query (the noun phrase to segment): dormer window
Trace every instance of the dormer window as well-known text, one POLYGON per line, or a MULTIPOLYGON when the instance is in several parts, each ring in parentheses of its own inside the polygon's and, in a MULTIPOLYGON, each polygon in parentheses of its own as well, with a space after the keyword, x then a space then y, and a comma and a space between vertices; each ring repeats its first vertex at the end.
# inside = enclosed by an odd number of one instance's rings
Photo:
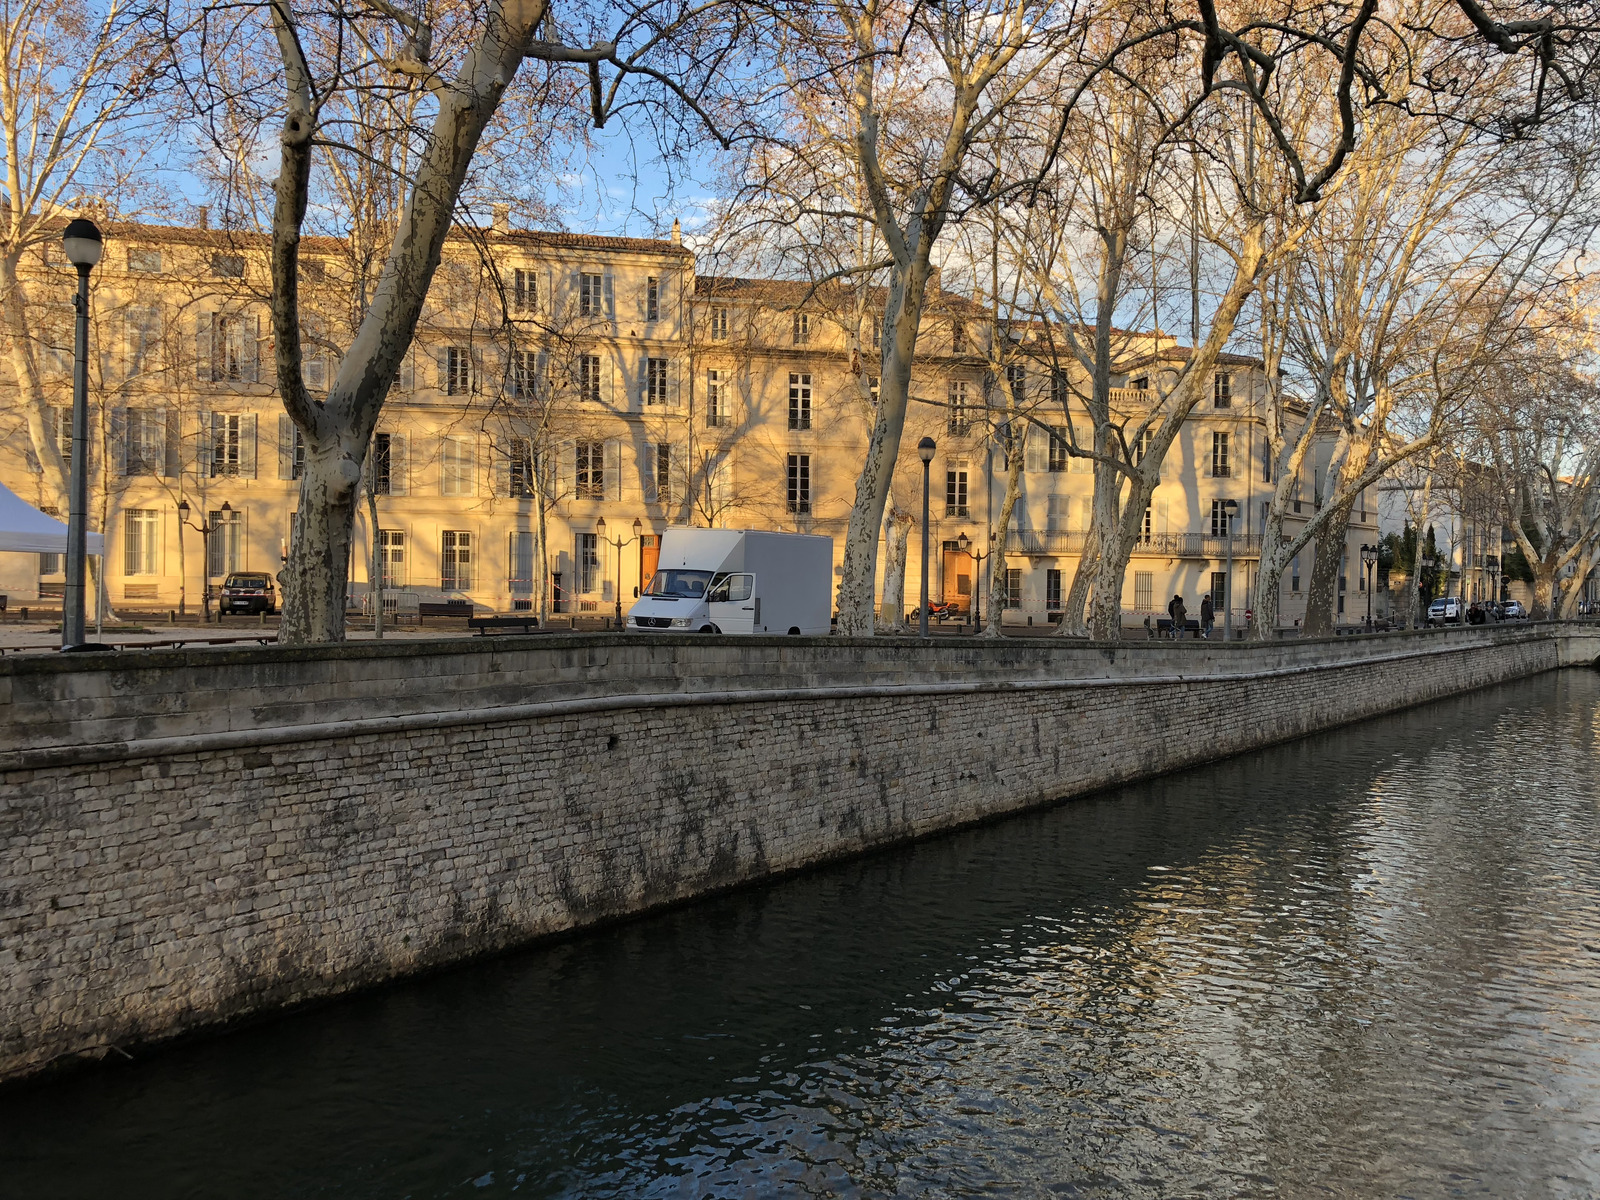
POLYGON ((1141 376, 1130 380, 1129 387, 1135 390, 1149 390, 1149 376, 1141 376))

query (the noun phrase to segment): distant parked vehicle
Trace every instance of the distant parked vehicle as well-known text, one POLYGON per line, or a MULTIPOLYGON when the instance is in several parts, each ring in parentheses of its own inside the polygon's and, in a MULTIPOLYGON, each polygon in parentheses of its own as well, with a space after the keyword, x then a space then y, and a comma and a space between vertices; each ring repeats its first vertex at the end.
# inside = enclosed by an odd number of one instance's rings
POLYGON ((274 585, 270 576, 265 573, 236 572, 227 576, 220 591, 219 614, 255 612, 268 614, 276 612, 274 585))
POLYGON ((1528 619, 1528 612, 1519 601, 1513 599, 1506 602, 1503 608, 1505 619, 1528 619))
POLYGON ((1463 613, 1459 599, 1454 597, 1435 599, 1430 605, 1426 622, 1431 626, 1441 626, 1451 623, 1462 623, 1463 613))

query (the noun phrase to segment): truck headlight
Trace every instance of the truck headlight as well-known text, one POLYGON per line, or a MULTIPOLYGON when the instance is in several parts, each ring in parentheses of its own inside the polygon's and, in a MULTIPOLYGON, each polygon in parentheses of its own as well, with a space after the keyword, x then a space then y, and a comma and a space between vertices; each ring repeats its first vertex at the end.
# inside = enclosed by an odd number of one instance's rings
POLYGON ((671 621, 671 628, 688 628, 690 624, 690 619, 686 618, 673 618, 671 621))

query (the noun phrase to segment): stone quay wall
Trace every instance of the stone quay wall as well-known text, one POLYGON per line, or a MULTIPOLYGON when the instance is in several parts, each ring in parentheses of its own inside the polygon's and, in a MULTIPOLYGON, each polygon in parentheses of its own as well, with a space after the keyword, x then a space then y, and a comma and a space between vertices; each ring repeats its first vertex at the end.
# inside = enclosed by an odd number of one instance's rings
POLYGON ((1496 682, 1596 659, 1600 634, 1578 625, 1529 625, 1271 644, 883 639, 528 637, 9 658, 0 662, 0 1081, 271 1011, 827 861, 1247 750, 1496 682))

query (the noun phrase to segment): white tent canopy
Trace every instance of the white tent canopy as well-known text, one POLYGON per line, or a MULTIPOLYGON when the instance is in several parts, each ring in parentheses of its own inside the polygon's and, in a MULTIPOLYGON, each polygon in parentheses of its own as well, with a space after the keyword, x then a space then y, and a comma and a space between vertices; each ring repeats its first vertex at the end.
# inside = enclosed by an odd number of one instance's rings
MULTIPOLYGON (((67 552, 68 528, 66 524, 28 504, 0 482, 0 552, 48 553, 63 554, 67 552)), ((87 554, 94 556, 103 555, 103 534, 90 532, 86 534, 87 554)))

